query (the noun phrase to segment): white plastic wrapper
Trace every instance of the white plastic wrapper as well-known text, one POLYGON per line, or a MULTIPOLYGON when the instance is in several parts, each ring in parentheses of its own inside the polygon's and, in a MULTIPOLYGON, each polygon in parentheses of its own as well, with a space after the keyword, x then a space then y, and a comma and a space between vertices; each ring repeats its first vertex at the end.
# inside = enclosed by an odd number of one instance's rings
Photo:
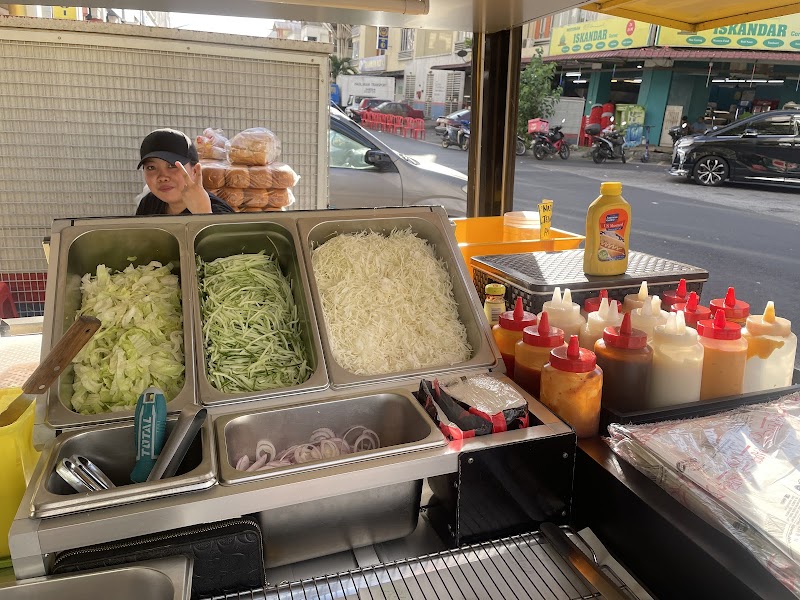
POLYGON ((611 425, 609 444, 614 451, 656 482, 674 497, 716 527, 742 543, 771 573, 800 599, 800 470, 796 467, 800 462, 800 393, 795 393, 770 403, 749 406, 721 414, 687 420, 638 425, 611 425))
POLYGON ((493 415, 500 413, 508 409, 521 407, 527 405, 527 401, 516 389, 500 380, 484 375, 468 377, 463 377, 440 384, 441 388, 453 398, 486 414, 493 415))

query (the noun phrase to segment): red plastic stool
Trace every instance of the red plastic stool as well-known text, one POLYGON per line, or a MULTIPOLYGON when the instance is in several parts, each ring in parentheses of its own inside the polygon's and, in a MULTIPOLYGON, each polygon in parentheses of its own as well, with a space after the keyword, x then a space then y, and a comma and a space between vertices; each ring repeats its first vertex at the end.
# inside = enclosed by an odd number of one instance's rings
POLYGON ((0 318, 17 318, 18 316, 8 284, 4 282, 0 282, 0 318))

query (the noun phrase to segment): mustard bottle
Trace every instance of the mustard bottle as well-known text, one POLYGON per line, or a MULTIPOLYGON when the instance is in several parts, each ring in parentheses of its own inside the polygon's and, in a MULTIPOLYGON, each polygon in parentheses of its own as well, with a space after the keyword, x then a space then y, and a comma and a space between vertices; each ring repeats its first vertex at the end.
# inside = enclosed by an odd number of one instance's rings
POLYGON ((797 345, 797 337, 791 330, 791 321, 776 315, 773 301, 768 301, 763 315, 752 315, 747 318, 745 327, 742 331, 742 337, 747 341, 748 345, 743 387, 743 393, 757 392, 791 385, 797 345))
POLYGON ((608 276, 624 274, 628 266, 629 244, 631 221, 631 207, 622 197, 622 182, 602 182, 600 188, 601 195, 589 205, 586 220, 586 235, 584 255, 584 274, 595 276, 608 276))

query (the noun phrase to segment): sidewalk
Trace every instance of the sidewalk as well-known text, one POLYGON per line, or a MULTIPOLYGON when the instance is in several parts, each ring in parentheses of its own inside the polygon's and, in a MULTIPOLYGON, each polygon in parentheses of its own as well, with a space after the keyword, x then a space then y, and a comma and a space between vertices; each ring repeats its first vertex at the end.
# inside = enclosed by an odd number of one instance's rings
MULTIPOLYGON (((649 150, 650 156, 648 163, 657 165, 670 166, 672 159, 672 146, 650 146, 649 150)), ((639 162, 645 151, 644 145, 626 149, 626 157, 628 162, 639 162)), ((573 157, 582 159, 591 160, 591 148, 583 146, 580 147, 572 145, 571 148, 573 157)))

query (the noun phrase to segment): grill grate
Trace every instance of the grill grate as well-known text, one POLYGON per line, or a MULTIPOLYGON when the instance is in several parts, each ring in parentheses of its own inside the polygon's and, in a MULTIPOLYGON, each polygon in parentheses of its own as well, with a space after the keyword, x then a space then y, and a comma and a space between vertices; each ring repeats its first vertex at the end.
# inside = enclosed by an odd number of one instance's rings
MULTIPOLYGON (((259 589, 232 595, 216 597, 212 600, 385 600, 464 600, 469 599, 492 600, 581 600, 603 597, 588 586, 539 534, 526 534, 478 544, 424 556, 297 582, 286 583, 264 590, 259 589)), ((637 600, 635 596, 611 570, 602 568, 620 588, 625 596, 637 600)))

